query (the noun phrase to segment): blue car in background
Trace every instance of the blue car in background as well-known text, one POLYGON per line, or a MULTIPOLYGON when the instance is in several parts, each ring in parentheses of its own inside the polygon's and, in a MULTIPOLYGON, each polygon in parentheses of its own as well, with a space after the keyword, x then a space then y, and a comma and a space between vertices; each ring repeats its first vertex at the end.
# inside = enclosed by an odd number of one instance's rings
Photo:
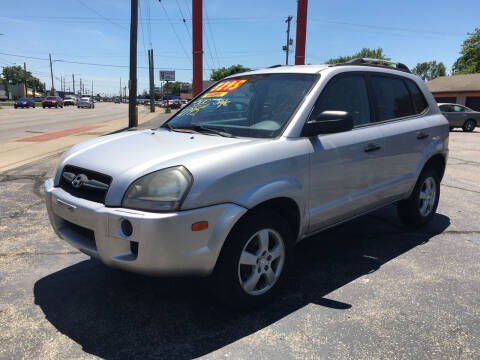
POLYGON ((17 99, 14 104, 14 107, 15 109, 19 107, 26 108, 32 107, 35 108, 35 103, 33 99, 29 98, 20 98, 22 99, 17 99))

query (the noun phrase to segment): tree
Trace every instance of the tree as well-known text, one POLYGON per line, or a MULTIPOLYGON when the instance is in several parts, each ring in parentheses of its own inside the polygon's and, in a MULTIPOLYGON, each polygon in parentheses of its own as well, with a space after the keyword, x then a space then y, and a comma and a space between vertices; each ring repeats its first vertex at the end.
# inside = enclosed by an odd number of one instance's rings
MULTIPOLYGON (((2 75, 6 82, 6 83, 14 85, 23 83, 25 74, 24 69, 20 66, 5 66, 2 70, 2 75)), ((45 92, 44 84, 37 78, 32 75, 28 70, 26 73, 27 77, 27 86, 31 88, 35 88, 36 91, 45 92)))
POLYGON ((468 33, 469 37, 463 42, 461 51, 459 52, 462 56, 458 58, 455 62, 452 67, 452 71, 453 75, 462 74, 480 73, 480 28, 475 28, 475 31, 472 33, 468 33))
MULTIPOLYGON (((176 82, 169 82, 168 89, 168 94, 170 95, 179 96, 180 94, 180 86, 181 82, 180 82, 174 81, 176 82)), ((163 86, 163 90, 165 97, 166 95, 166 82, 163 86)))
MULTIPOLYGON (((189 83, 181 82, 175 81, 177 82, 169 82, 169 95, 172 95, 179 96, 181 92, 186 93, 191 92, 191 84, 189 83)), ((165 95, 166 95, 166 82, 163 86, 163 90, 165 95)))
POLYGON ((356 58, 370 58, 386 60, 391 60, 384 55, 382 48, 372 49, 367 48, 363 48, 358 52, 351 56, 342 56, 335 58, 331 58, 325 63, 330 64, 343 63, 356 58))
POLYGON ((235 74, 244 72, 251 71, 251 69, 238 64, 239 65, 233 65, 228 68, 223 67, 214 71, 213 69, 211 75, 209 80, 218 81, 228 76, 235 74))
POLYGON ((421 77, 425 81, 429 81, 437 77, 442 76, 446 76, 446 69, 445 65, 441 62, 437 63, 436 61, 432 61, 428 62, 419 63, 410 71, 413 73, 421 77))

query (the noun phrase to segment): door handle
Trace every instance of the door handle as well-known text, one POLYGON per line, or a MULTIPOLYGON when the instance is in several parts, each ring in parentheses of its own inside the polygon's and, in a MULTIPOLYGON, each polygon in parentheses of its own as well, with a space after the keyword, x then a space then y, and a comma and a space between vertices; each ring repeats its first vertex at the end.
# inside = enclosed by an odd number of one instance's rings
POLYGON ((364 149, 365 152, 369 152, 376 151, 381 149, 381 146, 377 144, 371 143, 369 143, 364 149))
POLYGON ((422 131, 423 132, 418 133, 417 135, 417 139, 419 139, 419 140, 427 138, 430 135, 426 133, 422 131))

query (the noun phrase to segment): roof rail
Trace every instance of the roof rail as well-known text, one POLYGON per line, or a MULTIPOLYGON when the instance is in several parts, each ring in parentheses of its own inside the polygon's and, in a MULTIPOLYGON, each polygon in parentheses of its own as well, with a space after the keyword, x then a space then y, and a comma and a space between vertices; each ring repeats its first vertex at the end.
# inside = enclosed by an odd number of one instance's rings
POLYGON ((280 64, 276 64, 278 65, 274 65, 267 67, 269 68, 274 68, 283 66, 280 64))
POLYGON ((334 66, 350 65, 354 65, 377 66, 381 66, 385 67, 392 68, 397 70, 406 72, 411 73, 409 69, 405 64, 381 59, 365 58, 355 58, 343 63, 334 64, 334 66))

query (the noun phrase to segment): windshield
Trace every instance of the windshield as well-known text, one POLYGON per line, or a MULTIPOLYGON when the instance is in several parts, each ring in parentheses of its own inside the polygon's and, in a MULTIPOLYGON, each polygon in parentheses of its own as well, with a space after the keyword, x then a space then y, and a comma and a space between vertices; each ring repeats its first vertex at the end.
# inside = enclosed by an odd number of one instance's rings
POLYGON ((25 98, 21 98, 16 101, 25 101, 29 100, 25 98))
POLYGON ((56 97, 54 96, 49 96, 45 99, 48 100, 56 100, 56 97))
POLYGON ((217 84, 181 110, 167 123, 171 129, 191 129, 195 130, 208 128, 218 130, 233 136, 264 138, 274 138, 280 134, 299 105, 312 86, 318 76, 314 74, 262 74, 256 75, 241 76, 222 81, 217 84))
POLYGON ((88 101, 86 102, 90 101, 90 98, 81 98, 81 101, 88 101))

